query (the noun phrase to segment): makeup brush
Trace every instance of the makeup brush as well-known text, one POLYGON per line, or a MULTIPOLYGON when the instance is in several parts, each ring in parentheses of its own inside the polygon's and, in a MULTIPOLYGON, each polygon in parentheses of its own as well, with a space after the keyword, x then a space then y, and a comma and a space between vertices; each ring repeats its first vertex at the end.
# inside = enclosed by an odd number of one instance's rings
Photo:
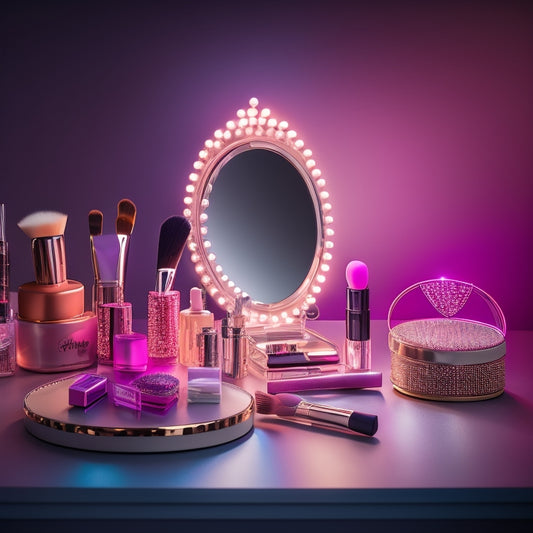
POLYGON ((95 281, 95 284, 100 278, 98 263, 96 253, 94 245, 94 237, 102 234, 103 224, 103 215, 101 211, 97 210, 91 210, 88 215, 90 242, 92 263, 95 281))
POLYGON ((89 227, 89 232, 91 237, 102 234, 103 226, 103 213, 98 210, 91 210, 88 215, 89 227))
POLYGON ((117 208, 116 231, 119 241, 119 255, 117 269, 117 278, 120 286, 124 287, 126 272, 130 237, 132 233, 136 217, 136 206, 130 199, 123 199, 119 201, 117 208))
POLYGON ((25 217, 17 223, 19 227, 31 240, 34 267, 37 284, 59 284, 66 281, 66 262, 64 241, 63 237, 68 216, 55 211, 39 211, 25 217))
POLYGON ((296 421, 304 421, 322 427, 347 429, 370 436, 374 435, 378 428, 378 419, 376 415, 365 414, 350 410, 327 405, 313 404, 296 395, 288 393, 282 393, 274 395, 260 391, 256 391, 255 396, 257 412, 261 414, 276 415, 280 417, 296 421))
POLYGON ((163 222, 160 229, 158 252, 156 285, 155 288, 156 292, 167 292, 171 290, 174 280, 176 270, 184 249, 188 237, 191 230, 191 226, 187 219, 181 216, 172 216, 163 222))

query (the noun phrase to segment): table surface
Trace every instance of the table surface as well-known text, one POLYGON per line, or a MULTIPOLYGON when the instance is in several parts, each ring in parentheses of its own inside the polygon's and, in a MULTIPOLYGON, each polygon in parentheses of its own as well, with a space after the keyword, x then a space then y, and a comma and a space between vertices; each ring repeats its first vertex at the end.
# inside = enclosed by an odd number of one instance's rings
MULTIPOLYGON (((36 374, 18 368, 14 376, 0 379, 0 519, 26 518, 30 510, 35 518, 90 517, 97 511, 103 517, 139 516, 195 518, 269 518, 275 511, 277 518, 424 518, 533 518, 533 399, 531 351, 533 331, 509 331, 507 337, 506 390, 502 396, 487 401, 463 403, 426 401, 403 396, 391 387, 386 321, 372 321, 372 368, 383 373, 383 387, 376 389, 316 392, 301 394, 305 399, 379 415, 379 429, 374 437, 346 434, 292 423, 269 416, 255 414, 255 428, 245 436, 230 443, 201 450, 151 454, 102 453, 65 448, 39 440, 24 430, 23 397, 36 386, 70 374, 36 374)), ((345 323, 338 321, 309 322, 307 327, 323 334, 342 346, 345 323)), ((241 386, 250 392, 266 387, 258 378, 248 377, 241 386)))

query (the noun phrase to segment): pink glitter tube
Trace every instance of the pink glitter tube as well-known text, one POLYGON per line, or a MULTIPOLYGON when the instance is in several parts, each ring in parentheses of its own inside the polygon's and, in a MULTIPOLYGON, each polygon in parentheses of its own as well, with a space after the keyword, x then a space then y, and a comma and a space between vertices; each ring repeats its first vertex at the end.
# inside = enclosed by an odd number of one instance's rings
POLYGON ((149 358, 154 362, 162 364, 175 364, 178 362, 179 348, 179 323, 180 301, 180 292, 172 290, 165 292, 150 291, 148 294, 148 346, 149 358))
POLYGON ((98 321, 97 350, 98 364, 113 365, 113 339, 116 334, 132 333, 132 308, 131 303, 109 303, 100 305, 99 304, 97 313, 98 321))

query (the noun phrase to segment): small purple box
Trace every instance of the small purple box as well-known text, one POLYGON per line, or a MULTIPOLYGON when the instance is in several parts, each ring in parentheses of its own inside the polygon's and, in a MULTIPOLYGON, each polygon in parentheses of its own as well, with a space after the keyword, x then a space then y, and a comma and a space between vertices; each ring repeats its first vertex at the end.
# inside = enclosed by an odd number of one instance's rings
POLYGON ((69 404, 73 406, 87 407, 95 402, 107 394, 107 378, 105 377, 93 374, 82 374, 69 388, 69 404))

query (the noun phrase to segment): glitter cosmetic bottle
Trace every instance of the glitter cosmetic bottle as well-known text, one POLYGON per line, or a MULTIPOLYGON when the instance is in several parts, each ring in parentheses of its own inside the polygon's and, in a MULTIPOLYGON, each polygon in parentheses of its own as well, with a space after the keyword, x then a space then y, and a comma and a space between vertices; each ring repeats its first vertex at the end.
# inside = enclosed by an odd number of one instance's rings
POLYGON ((149 291, 148 298, 148 351, 150 360, 157 364, 175 364, 178 362, 179 344, 179 325, 180 295, 179 291, 170 290, 166 292, 153 291, 149 291))
POLYGON ((124 303, 113 303, 99 304, 97 308, 98 318, 97 354, 98 364, 109 365, 113 365, 114 353, 114 336, 120 334, 128 334, 132 332, 132 307, 131 303, 126 302, 124 303))

